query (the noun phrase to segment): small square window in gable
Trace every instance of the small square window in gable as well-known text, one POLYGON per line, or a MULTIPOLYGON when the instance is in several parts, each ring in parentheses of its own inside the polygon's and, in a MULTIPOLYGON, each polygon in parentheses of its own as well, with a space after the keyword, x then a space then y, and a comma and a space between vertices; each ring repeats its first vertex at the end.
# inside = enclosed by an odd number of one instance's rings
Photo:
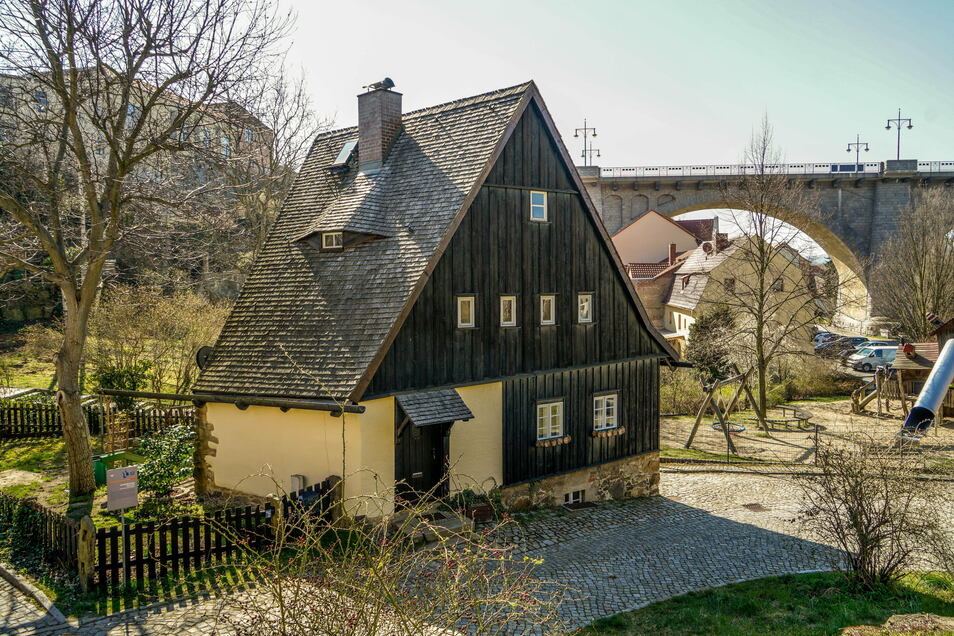
POLYGON ((548 221, 547 197, 547 193, 542 191, 530 191, 530 217, 531 221, 544 222, 548 221))

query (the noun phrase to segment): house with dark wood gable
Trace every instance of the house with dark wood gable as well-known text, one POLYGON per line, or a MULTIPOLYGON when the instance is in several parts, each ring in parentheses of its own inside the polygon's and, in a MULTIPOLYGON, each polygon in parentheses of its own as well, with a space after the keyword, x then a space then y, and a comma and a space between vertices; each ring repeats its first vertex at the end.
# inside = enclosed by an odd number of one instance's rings
POLYGON ((358 96, 359 126, 321 134, 314 144, 193 391, 206 406, 208 470, 215 487, 264 494, 341 475, 351 510, 365 515, 390 511, 396 497, 500 487, 508 505, 548 504, 654 494, 658 484, 659 366, 676 355, 650 323, 533 82, 406 113, 387 79, 358 96))

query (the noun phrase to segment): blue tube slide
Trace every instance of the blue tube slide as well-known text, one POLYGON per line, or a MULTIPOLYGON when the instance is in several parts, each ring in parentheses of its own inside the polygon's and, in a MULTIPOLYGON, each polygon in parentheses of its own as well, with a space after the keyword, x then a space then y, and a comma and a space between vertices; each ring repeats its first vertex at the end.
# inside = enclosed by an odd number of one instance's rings
POLYGON ((931 425, 947 393, 948 389, 954 380, 954 338, 946 342, 923 387, 915 404, 905 421, 902 430, 902 434, 923 434, 931 425))

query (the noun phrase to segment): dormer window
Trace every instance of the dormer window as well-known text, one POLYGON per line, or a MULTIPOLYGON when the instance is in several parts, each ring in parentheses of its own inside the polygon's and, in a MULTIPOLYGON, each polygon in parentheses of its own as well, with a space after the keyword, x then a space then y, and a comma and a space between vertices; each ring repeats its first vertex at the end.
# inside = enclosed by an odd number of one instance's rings
POLYGON ((681 281, 682 285, 682 289, 686 289, 688 287, 690 279, 690 276, 687 275, 682 277, 681 281))
POLYGON ((548 220, 547 199, 547 193, 540 191, 530 191, 530 219, 533 221, 544 222, 548 220))
POLYGON ((343 249, 343 232, 324 232, 322 235, 322 249, 343 249))

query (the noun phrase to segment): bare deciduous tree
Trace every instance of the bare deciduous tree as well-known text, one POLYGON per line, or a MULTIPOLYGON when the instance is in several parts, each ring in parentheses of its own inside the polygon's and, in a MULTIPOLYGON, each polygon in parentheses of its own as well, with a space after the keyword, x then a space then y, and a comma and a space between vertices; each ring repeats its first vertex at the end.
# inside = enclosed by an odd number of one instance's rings
POLYGON ((89 436, 80 405, 79 371, 87 339, 87 327, 106 263, 118 241, 137 232, 141 216, 161 208, 173 209, 184 197, 174 157, 187 149, 188 131, 203 128, 210 105, 221 101, 247 83, 262 81, 279 55, 276 49, 290 22, 267 0, 11 0, 0 5, 0 61, 3 85, 0 145, 0 260, 56 283, 62 295, 64 339, 56 357, 57 395, 69 459, 71 496, 83 495, 94 490, 89 436))
POLYGON ((877 310, 892 322, 898 334, 914 340, 925 340, 934 328, 926 316, 932 313, 945 320, 954 317, 954 196, 947 190, 933 188, 917 192, 914 202, 901 216, 903 220, 893 237, 884 246, 883 255, 872 277, 876 298, 898 301, 881 303, 877 310))
MULTIPOLYGON (((712 300, 726 309, 735 321, 728 339, 743 368, 754 367, 757 390, 755 407, 764 418, 767 402, 770 363, 781 357, 809 352, 809 330, 822 311, 809 264, 793 246, 799 230, 786 222, 798 217, 815 218, 820 215, 817 199, 801 185, 776 168, 783 162, 774 145, 772 127, 764 120, 761 128, 754 136, 745 154, 744 164, 749 167, 739 179, 721 185, 721 195, 730 207, 733 220, 744 234, 725 247, 732 264, 732 278, 714 282, 718 291, 712 300)), ((847 287, 851 281, 843 278, 837 285, 847 287)))
MULTIPOLYGON (((571 592, 563 586, 534 577, 532 570, 540 562, 512 554, 511 549, 496 540, 495 535, 511 522, 505 518, 477 530, 465 528, 453 531, 436 518, 433 504, 410 504, 396 514, 372 520, 339 522, 338 527, 330 527, 303 508, 294 507, 286 517, 277 513, 272 519, 271 540, 265 548, 246 547, 235 569, 245 579, 255 581, 247 593, 227 596, 218 621, 231 633, 252 636, 276 636, 396 634, 434 634, 563 633, 557 612, 560 602, 571 592), (420 545, 429 536, 431 544, 420 545)), ((345 500, 340 506, 356 504, 376 509, 386 501, 393 501, 393 492, 387 491, 376 502, 345 500)))
POLYGON ((848 444, 842 442, 823 444, 816 450, 820 474, 800 478, 803 508, 802 521, 818 537, 842 551, 844 560, 833 564, 836 568, 844 568, 856 581, 867 586, 894 582, 912 567, 950 569, 954 553, 947 515, 952 511, 952 490, 946 481, 933 481, 925 471, 930 468, 931 457, 914 452, 901 452, 869 438, 862 438, 848 444))

